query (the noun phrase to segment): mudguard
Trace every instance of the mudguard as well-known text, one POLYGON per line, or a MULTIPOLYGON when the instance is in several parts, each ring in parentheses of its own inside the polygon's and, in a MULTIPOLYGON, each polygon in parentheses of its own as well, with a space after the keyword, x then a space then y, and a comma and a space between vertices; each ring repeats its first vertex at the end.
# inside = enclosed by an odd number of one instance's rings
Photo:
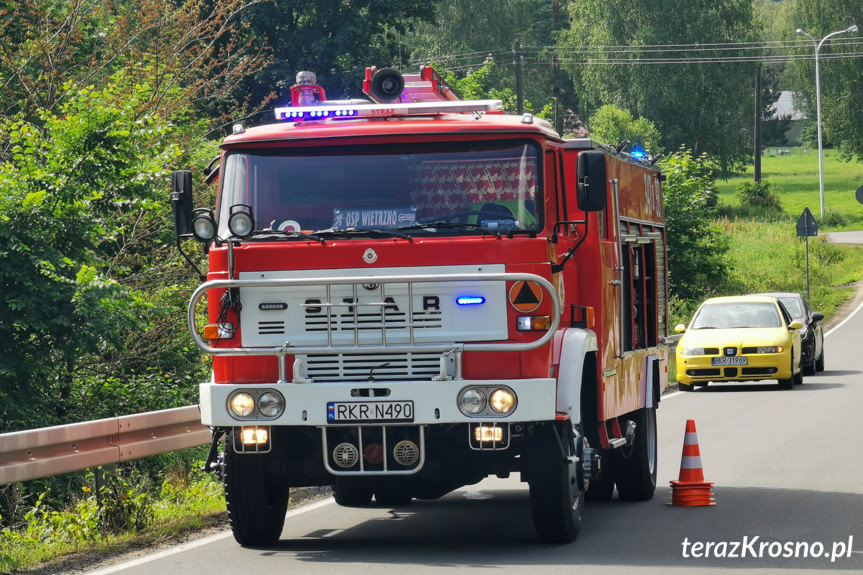
POLYGON ((586 354, 598 351, 597 335, 591 330, 578 328, 568 328, 559 331, 556 335, 554 341, 554 361, 557 366, 557 389, 556 412, 568 415, 572 423, 576 424, 581 422, 581 409, 580 404, 582 377, 586 354))

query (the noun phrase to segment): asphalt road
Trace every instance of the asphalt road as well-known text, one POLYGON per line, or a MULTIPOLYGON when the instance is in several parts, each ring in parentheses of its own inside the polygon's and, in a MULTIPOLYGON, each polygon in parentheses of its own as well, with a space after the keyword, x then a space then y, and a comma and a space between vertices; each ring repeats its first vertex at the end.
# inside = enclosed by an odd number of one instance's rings
POLYGON ((532 528, 526 487, 515 478, 487 480, 436 501, 418 501, 401 508, 345 509, 328 500, 289 513, 280 544, 268 548, 243 550, 226 532, 91 573, 134 575, 184 575, 357 573, 361 574, 490 573, 566 573, 760 573, 863 572, 863 357, 859 343, 863 329, 863 313, 859 309, 829 333, 825 342, 826 371, 787 391, 771 383, 725 384, 664 396, 659 409, 659 486, 654 500, 642 503, 607 502, 587 504, 584 526, 577 542, 555 547, 537 543, 532 528), (715 507, 684 508, 667 506, 668 482, 678 476, 685 420, 695 419, 706 480, 715 481, 715 507))

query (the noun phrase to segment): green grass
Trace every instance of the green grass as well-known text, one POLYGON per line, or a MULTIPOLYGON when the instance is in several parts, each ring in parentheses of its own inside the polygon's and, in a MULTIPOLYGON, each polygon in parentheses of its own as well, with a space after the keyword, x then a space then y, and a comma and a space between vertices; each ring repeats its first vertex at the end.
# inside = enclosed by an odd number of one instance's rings
POLYGON ((162 485, 160 493, 152 499, 141 495, 136 488, 129 492, 124 492, 119 504, 125 507, 137 500, 144 502, 149 520, 144 528, 129 527, 118 532, 105 530, 98 504, 92 488, 84 487, 81 498, 67 509, 51 510, 44 505, 42 497, 27 514, 22 524, 0 530, 0 573, 13 572, 25 572, 36 567, 57 562, 75 562, 76 557, 85 566, 102 557, 175 539, 183 534, 197 531, 224 522, 225 504, 221 483, 209 475, 197 473, 182 476, 169 476, 162 485))
MULTIPOLYGON (((784 213, 796 219, 806 206, 821 223, 818 158, 817 149, 798 148, 782 148, 791 151, 790 155, 781 156, 775 155, 775 149, 762 157, 762 178, 770 181, 778 191, 784 213)), ((863 163, 855 161, 848 162, 842 161, 836 150, 824 150, 825 205, 828 213, 842 213, 849 223, 841 229, 863 230, 863 206, 855 200, 855 190, 863 184, 863 163)), ((754 170, 750 167, 744 175, 716 182, 721 204, 733 208, 739 207, 740 203, 736 195, 736 188, 742 181, 752 181, 754 170)), ((830 229, 840 229, 836 225, 830 229)))

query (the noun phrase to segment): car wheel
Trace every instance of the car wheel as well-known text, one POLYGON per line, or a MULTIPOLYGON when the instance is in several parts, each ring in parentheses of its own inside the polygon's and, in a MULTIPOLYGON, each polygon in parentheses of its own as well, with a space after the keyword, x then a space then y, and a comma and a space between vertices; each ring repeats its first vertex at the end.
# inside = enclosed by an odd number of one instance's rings
POLYGON ((679 390, 682 391, 690 392, 694 390, 694 385, 692 384, 688 384, 680 383, 679 381, 678 386, 679 390))
POLYGON ((226 442, 225 449, 224 488, 229 523, 235 539, 242 546, 270 545, 278 542, 281 534, 289 501, 289 489, 285 484, 283 465, 280 451, 275 448, 271 452, 262 454, 238 454, 232 445, 240 442, 236 436, 239 431, 234 431, 226 442))
POLYGON ((816 360, 815 364, 815 368, 816 372, 823 372, 825 368, 825 363, 823 345, 822 346, 822 351, 820 355, 816 360))
POLYGON ((794 386, 795 385, 800 385, 803 383, 804 375, 804 371, 802 367, 801 368, 797 374, 796 374, 792 377, 794 386))
POLYGON ((557 437, 553 429, 548 427, 538 431, 531 439, 527 457, 529 496, 534 526, 539 540, 544 543, 568 543, 575 540, 581 528, 585 494, 578 476, 579 465, 572 456, 566 459, 561 457, 561 443, 565 444, 569 455, 573 456, 574 441, 584 441, 580 436, 557 437))
POLYGON ((780 389, 790 389, 793 387, 796 377, 794 373, 794 364, 793 359, 794 351, 792 347, 791 354, 791 376, 787 379, 779 379, 778 382, 780 389))
POLYGON ((804 366, 803 366, 802 370, 805 375, 815 375, 817 368, 817 360, 812 360, 814 361, 809 362, 804 366))
POLYGON ((366 479, 353 477, 337 477, 333 487, 334 499, 338 505, 346 507, 359 507, 368 505, 372 498, 373 492, 366 479))
POLYGON ((634 413, 630 419, 636 423, 636 435, 632 446, 617 451, 618 458, 615 462, 615 478, 620 499, 626 501, 644 501, 652 498, 656 487, 657 469, 657 424, 655 407, 646 407, 634 413))

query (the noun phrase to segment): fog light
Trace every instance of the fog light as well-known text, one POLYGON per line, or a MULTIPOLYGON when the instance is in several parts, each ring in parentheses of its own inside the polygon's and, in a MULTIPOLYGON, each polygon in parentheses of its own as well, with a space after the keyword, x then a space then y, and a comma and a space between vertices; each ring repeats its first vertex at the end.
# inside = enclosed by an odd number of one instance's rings
POLYGON ((463 412, 467 414, 476 414, 482 412, 486 405, 486 398, 484 393, 476 389, 467 389, 462 394, 460 400, 460 407, 463 412))
POLYGON ((479 425, 474 430, 474 434, 476 442, 493 442, 500 443, 503 439, 503 427, 479 425))
POLYGON ((254 399, 248 393, 242 392, 233 394, 229 399, 229 409, 234 416, 238 417, 248 417, 254 411, 254 399))
MULTIPOLYGON (((245 238, 252 234, 255 229, 255 224, 254 219, 250 211, 236 211, 230 215, 228 222, 229 229, 234 236, 241 238, 245 238)), ((250 208, 246 205, 242 205, 232 206, 232 210, 239 208, 250 208)))
POLYGON ((268 443, 268 429, 264 427, 244 427, 241 434, 243 445, 260 445, 268 443))
POLYGON ((265 417, 277 417, 282 414, 284 407, 284 400, 280 393, 274 391, 270 391, 262 394, 258 399, 258 411, 265 417))
POLYGON ((497 389, 490 395, 490 405, 495 412, 503 414, 508 413, 514 408, 516 401, 515 394, 507 389, 497 389))

